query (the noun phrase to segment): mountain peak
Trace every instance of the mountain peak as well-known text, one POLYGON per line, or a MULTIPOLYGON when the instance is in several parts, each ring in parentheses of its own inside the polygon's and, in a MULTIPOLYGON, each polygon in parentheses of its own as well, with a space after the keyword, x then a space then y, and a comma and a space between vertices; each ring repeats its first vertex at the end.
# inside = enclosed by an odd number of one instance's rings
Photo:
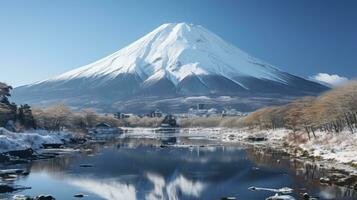
POLYGON ((190 28, 195 26, 199 26, 200 25, 195 25, 192 23, 180 22, 178 23, 165 23, 158 27, 159 28, 171 28, 175 27, 180 28, 190 28))
POLYGON ((74 70, 49 80, 49 81, 66 80, 70 79, 88 77, 112 79, 121 74, 130 73, 137 75, 143 81, 150 80, 151 82, 157 79, 157 77, 166 78, 171 81, 174 85, 178 85, 182 80, 189 76, 204 75, 218 75, 223 76, 231 80, 238 76, 249 76, 261 79, 261 78, 278 81, 283 83, 286 81, 279 74, 277 69, 250 56, 241 50, 229 44, 219 37, 201 26, 184 23, 168 23, 160 26, 148 34, 126 47, 96 62, 74 70))
POLYGON ((64 91, 64 98, 73 98, 80 94, 80 98, 97 98, 92 95, 98 92, 113 98, 105 101, 112 101, 137 95, 156 95, 160 96, 167 95, 171 96, 184 95, 228 95, 273 93, 284 94, 308 94, 324 90, 324 87, 282 71, 271 65, 253 57, 236 47, 228 43, 217 35, 201 26, 184 23, 168 23, 160 26, 131 44, 108 56, 90 64, 39 83, 29 85, 26 89, 30 91, 41 93, 48 91, 53 91, 54 97, 59 93, 64 91))

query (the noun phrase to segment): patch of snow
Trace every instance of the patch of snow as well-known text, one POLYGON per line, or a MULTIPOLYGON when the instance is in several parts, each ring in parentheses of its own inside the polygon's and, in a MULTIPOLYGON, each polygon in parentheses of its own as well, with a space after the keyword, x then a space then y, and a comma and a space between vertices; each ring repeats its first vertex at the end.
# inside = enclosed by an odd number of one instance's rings
POLYGON ((341 163, 352 163, 357 164, 357 134, 352 134, 348 131, 344 131, 340 133, 328 133, 319 131, 315 133, 317 138, 312 137, 312 139, 308 140, 304 143, 300 144, 299 147, 303 149, 308 151, 311 155, 320 157, 327 160, 335 160, 341 163))
POLYGON ((185 96, 184 101, 199 101, 206 100, 210 100, 211 98, 207 96, 193 96, 191 97, 186 97, 185 96))
POLYGON ((17 133, 11 132, 5 129, 0 127, 0 153, 3 152, 11 151, 16 150, 22 150, 30 148, 35 149, 33 150, 38 149, 42 147, 42 144, 62 144, 63 140, 67 140, 70 138, 70 134, 64 132, 60 132, 50 133, 46 131, 42 130, 36 130, 36 132, 17 133))
POLYGON ((247 141, 248 138, 253 137, 262 137, 267 139, 266 142, 273 143, 282 143, 283 140, 289 135, 289 131, 285 129, 267 130, 261 130, 253 131, 246 129, 224 129, 222 136, 222 141, 227 142, 240 142, 247 141))

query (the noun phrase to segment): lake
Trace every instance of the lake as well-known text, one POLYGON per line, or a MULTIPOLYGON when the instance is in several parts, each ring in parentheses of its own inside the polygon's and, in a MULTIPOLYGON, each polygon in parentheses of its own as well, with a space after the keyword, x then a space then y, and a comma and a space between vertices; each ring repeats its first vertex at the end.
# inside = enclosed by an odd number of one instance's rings
MULTIPOLYGON (((94 143, 85 147, 81 151, 68 154, 52 159, 34 161, 30 163, 7 167, 25 168, 31 172, 27 175, 19 177, 12 181, 17 185, 33 187, 29 190, 25 190, 15 193, 35 196, 41 194, 50 194, 60 200, 78 199, 72 196, 76 194, 84 194, 86 200, 99 200, 103 199, 114 200, 123 199, 127 200, 136 199, 167 199, 172 200, 176 199, 191 200, 191 199, 218 200, 224 197, 234 197, 247 200, 261 200, 273 195, 275 193, 263 191, 251 191, 247 189, 252 186, 274 188, 290 187, 294 189, 293 196, 297 199, 301 198, 300 194, 306 192, 321 199, 357 199, 356 191, 337 186, 320 184, 319 178, 323 176, 325 172, 316 165, 307 163, 291 158, 287 154, 264 148, 257 148, 240 144, 225 143, 202 137, 171 137, 148 138, 132 137, 121 138, 105 143, 94 143)), ((10 198, 13 194, 0 194, 3 199, 10 198)))

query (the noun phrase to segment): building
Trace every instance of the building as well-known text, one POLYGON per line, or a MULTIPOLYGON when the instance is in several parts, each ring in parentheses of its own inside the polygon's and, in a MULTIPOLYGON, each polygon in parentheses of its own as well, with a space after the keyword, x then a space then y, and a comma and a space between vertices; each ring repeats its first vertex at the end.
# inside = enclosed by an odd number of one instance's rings
POLYGON ((222 117, 233 116, 245 116, 246 114, 236 110, 237 109, 224 109, 222 112, 222 117))
POLYGON ((149 117, 154 118, 159 118, 163 117, 164 113, 163 115, 163 111, 162 113, 159 109, 155 109, 157 110, 150 112, 149 117))
POLYGON ((118 119, 123 119, 128 118, 132 115, 123 113, 120 112, 118 112, 114 114, 114 117, 118 119))
POLYGON ((110 135, 123 133, 123 130, 120 128, 111 126, 110 124, 103 122, 102 122, 98 124, 89 132, 91 133, 93 137, 97 138, 106 137, 105 135, 110 135))
MULTIPOLYGON (((215 108, 205 109, 198 109, 190 108, 188 112, 187 117, 216 117, 221 116, 220 112, 215 108)), ((196 107, 198 108, 198 106, 196 107)))
POLYGON ((109 124, 104 122, 100 122, 102 123, 97 124, 95 128, 98 129, 108 129, 113 127, 109 124))
POLYGON ((199 103, 197 105, 197 110, 204 110, 205 108, 205 104, 199 103))

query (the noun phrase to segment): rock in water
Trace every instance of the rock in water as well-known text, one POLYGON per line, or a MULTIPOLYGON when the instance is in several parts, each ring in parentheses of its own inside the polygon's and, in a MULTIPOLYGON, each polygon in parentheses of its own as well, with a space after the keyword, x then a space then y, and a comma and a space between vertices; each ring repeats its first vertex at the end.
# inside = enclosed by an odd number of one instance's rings
POLYGON ((85 168, 90 168, 94 166, 91 164, 81 164, 80 167, 85 168))
POLYGON ((85 196, 82 194, 75 194, 74 197, 79 198, 83 198, 85 196))
POLYGON ((16 191, 17 190, 13 187, 8 185, 0 185, 0 193, 8 193, 16 191))
POLYGON ((288 187, 285 187, 277 189, 271 188, 267 188, 253 187, 255 186, 247 188, 252 191, 268 191, 273 192, 279 194, 291 194, 293 191, 294 190, 288 187))
POLYGON ((236 198, 234 197, 222 197, 221 200, 236 200, 236 198))
POLYGON ((35 196, 34 200, 55 200, 55 198, 53 196, 49 195, 40 195, 36 197, 35 196))
POLYGON ((327 184, 331 183, 331 180, 329 178, 325 177, 321 177, 320 180, 321 183, 327 184))
POLYGON ((31 189, 31 187, 14 186, 7 185, 2 184, 4 185, 0 185, 0 193, 11 193, 16 191, 21 190, 31 189))
POLYGON ((13 200, 33 200, 33 198, 29 196, 21 195, 15 195, 14 197, 13 195, 13 200))
POLYGON ((30 149, 20 150, 16 150, 7 152, 8 155, 20 158, 24 158, 25 159, 30 158, 32 157, 34 152, 33 149, 29 148, 30 149))
POLYGON ((249 141, 254 142, 260 142, 265 141, 268 139, 266 137, 262 136, 250 136, 246 139, 249 141))
POLYGON ((284 195, 274 194, 276 195, 266 198, 266 200, 296 200, 295 198, 289 195, 284 195))
POLYGON ((21 195, 15 195, 14 197, 13 195, 13 200, 55 200, 55 198, 53 196, 49 195, 40 195, 36 197, 33 198, 29 196, 21 195))
POLYGON ((303 199, 306 200, 318 200, 318 198, 316 197, 311 197, 308 193, 304 193, 303 195, 303 199))
POLYGON ((57 149, 62 147, 64 145, 60 143, 50 143, 52 144, 44 143, 46 144, 42 144, 43 148, 48 149, 57 149))
POLYGON ((8 162, 10 160, 9 157, 4 154, 0 154, 0 163, 4 162, 8 162))

